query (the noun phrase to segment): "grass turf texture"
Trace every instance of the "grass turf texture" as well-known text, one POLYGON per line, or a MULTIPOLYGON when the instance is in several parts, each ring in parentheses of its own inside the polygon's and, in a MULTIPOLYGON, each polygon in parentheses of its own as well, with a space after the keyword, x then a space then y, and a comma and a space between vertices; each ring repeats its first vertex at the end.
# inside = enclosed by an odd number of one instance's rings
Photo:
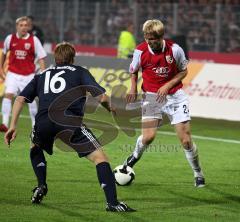
MULTIPOLYGON (((193 176, 190 168, 175 136, 159 134, 153 144, 161 148, 146 153, 134 169, 136 174, 136 179, 130 187, 118 187, 118 195, 120 200, 126 201, 131 207, 136 208, 138 212, 130 214, 109 213, 105 212, 105 198, 97 180, 95 168, 91 163, 84 159, 79 159, 75 153, 55 149, 53 157, 46 154, 48 165, 48 180, 49 192, 41 205, 32 205, 30 201, 31 189, 37 184, 31 166, 29 158, 29 147, 30 119, 20 119, 17 140, 12 144, 10 150, 3 142, 3 133, 0 134, 0 184, 1 188, 0 197, 0 221, 100 221, 125 221, 129 222, 134 221, 146 222, 151 221, 239 221, 240 215, 240 175, 239 171, 240 153, 240 144, 194 139, 198 146, 201 161, 205 174, 207 184, 206 188, 196 189, 193 185, 193 176), (178 148, 171 150, 173 146, 178 148), (169 149, 165 149, 166 145, 169 149)), ((192 122, 192 133, 196 135, 228 139, 239 140, 240 123, 216 120, 210 120, 194 118, 192 122)), ((126 144, 134 145, 137 137, 129 137, 120 130, 118 137, 104 148, 110 159, 112 168, 122 163, 131 151, 126 148, 126 144)), ((109 121, 109 117, 106 117, 107 113, 100 112, 88 116, 94 118, 109 121)), ((159 131, 173 131, 172 126, 164 125, 159 131)), ((28 114, 25 109, 23 114, 28 114)))

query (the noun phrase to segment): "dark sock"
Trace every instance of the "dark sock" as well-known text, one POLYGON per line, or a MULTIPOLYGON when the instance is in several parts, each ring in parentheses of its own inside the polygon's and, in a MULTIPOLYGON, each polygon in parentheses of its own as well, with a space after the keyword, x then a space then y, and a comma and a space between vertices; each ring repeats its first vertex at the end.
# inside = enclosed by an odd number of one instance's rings
POLYGON ((139 161, 140 157, 139 158, 135 158, 134 155, 132 155, 128 157, 126 163, 127 164, 123 164, 129 166, 130 166, 132 169, 134 165, 139 161))
POLYGON ((103 189, 104 190, 107 202, 108 203, 115 206, 116 205, 118 204, 117 197, 116 187, 115 182, 114 176, 111 169, 110 164, 107 162, 103 162, 96 165, 98 179, 100 184, 103 189))
POLYGON ((43 151, 40 147, 36 147, 31 148, 30 153, 30 157, 33 169, 37 178, 38 182, 38 186, 45 185, 46 185, 46 172, 47 164, 44 155, 43 151))

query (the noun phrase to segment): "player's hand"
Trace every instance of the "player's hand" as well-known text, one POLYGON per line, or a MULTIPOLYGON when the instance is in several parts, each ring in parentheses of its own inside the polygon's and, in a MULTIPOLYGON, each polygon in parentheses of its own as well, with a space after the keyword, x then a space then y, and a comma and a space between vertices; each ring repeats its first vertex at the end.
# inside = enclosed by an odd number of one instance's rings
POLYGON ((135 90, 134 92, 130 91, 131 92, 127 93, 126 98, 126 102, 128 103, 132 103, 136 101, 137 97, 137 93, 135 90))
POLYGON ((6 77, 6 75, 3 69, 0 68, 0 78, 4 81, 6 77))
POLYGON ((4 75, 0 75, 0 79, 3 81, 5 81, 6 77, 4 75))
POLYGON ((110 107, 110 111, 114 117, 115 116, 117 115, 116 110, 117 109, 113 106, 110 107))
POLYGON ((166 85, 162 86, 162 87, 158 89, 157 94, 157 96, 156 101, 160 103, 164 102, 166 99, 167 94, 168 96, 169 87, 166 85))
POLYGON ((5 134, 4 139, 5 143, 9 146, 10 146, 10 143, 16 138, 17 134, 17 132, 15 128, 10 128, 5 134))

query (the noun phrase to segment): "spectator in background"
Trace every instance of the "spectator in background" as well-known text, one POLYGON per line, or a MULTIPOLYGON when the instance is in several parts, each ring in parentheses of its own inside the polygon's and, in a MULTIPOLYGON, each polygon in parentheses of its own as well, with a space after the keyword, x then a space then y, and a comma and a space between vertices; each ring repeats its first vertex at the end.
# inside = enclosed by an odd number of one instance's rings
POLYGON ((43 46, 44 42, 44 34, 42 30, 37 26, 34 23, 34 17, 30 15, 28 17, 27 15, 29 26, 29 33, 33 34, 34 36, 38 37, 38 38, 43 46))
POLYGON ((71 42, 75 44, 78 44, 79 38, 79 31, 76 25, 77 23, 75 19, 74 18, 70 18, 67 22, 66 27, 65 25, 64 35, 64 39, 69 42, 71 42))
POLYGON ((136 42, 135 38, 133 34, 133 24, 128 24, 127 26, 127 30, 121 31, 118 41, 118 52, 117 56, 118 58, 122 58, 126 59, 127 58, 131 58, 133 54, 133 52, 136 46, 136 42))
POLYGON ((171 40, 178 44, 183 50, 185 55, 186 59, 189 60, 188 49, 186 37, 185 35, 173 35, 171 38, 171 40))

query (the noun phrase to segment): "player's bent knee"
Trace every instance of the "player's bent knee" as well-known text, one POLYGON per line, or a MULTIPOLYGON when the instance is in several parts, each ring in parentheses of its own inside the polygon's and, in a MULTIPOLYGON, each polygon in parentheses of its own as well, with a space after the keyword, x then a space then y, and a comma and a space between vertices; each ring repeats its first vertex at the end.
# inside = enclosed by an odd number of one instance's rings
POLYGON ((142 141, 142 143, 148 145, 152 143, 155 138, 155 134, 147 134, 149 135, 144 135, 142 141))
POLYGON ((38 146, 35 145, 31 147, 33 148, 30 149, 30 157, 33 158, 38 155, 43 153, 43 150, 38 146))
POLYGON ((184 137, 182 138, 181 139, 181 143, 183 146, 183 147, 187 149, 191 147, 192 142, 190 137, 184 137))
POLYGON ((102 162, 108 162, 108 159, 106 155, 102 150, 103 149, 99 149, 89 154, 86 158, 93 162, 96 165, 102 162))

